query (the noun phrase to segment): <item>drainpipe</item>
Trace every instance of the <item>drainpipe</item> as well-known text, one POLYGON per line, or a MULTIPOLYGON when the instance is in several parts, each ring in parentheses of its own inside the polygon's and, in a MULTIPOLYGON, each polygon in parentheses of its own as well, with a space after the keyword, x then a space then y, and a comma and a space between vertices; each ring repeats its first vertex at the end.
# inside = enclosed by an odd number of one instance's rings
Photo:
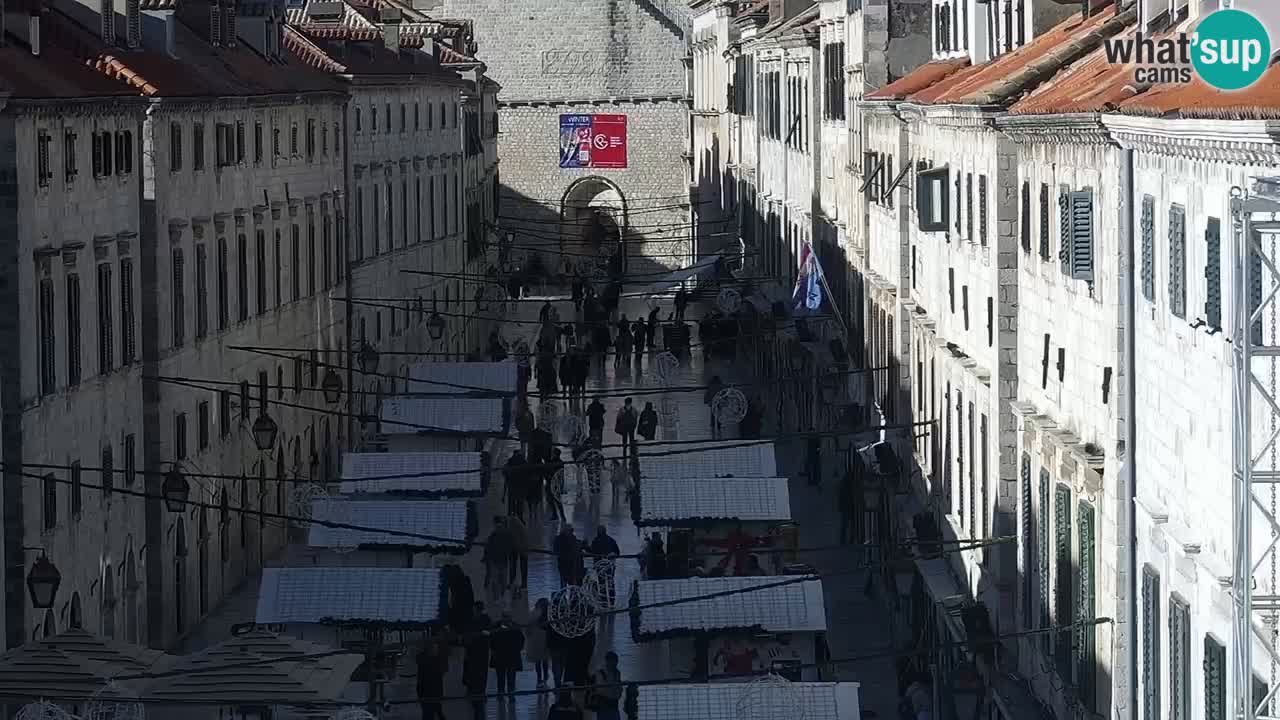
POLYGON ((1126 420, 1123 432, 1126 457, 1121 470, 1122 483, 1125 490, 1123 513, 1128 529, 1127 544, 1128 586, 1127 615, 1128 619, 1129 717, 1133 720, 1138 720, 1138 651, 1136 637, 1138 579, 1136 515, 1136 467, 1137 449, 1136 414, 1135 319, 1136 288, 1135 275, 1139 267, 1135 257, 1135 233, 1133 213, 1135 205, 1134 150, 1125 149, 1121 169, 1122 194, 1121 199, 1120 232, 1125 249, 1127 270, 1124 274, 1122 306, 1124 315, 1124 329, 1122 358, 1124 371, 1125 407, 1126 420))

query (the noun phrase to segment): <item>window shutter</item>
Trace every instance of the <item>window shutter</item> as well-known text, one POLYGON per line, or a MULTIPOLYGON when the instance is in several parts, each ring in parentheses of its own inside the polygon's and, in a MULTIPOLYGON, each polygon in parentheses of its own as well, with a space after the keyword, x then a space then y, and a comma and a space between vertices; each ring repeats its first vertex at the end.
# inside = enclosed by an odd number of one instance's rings
POLYGON ((965 238, 971 242, 975 241, 974 228, 974 181, 972 173, 967 173, 966 178, 965 201, 966 205, 965 214, 965 238))
POLYGON ((1071 219, 1070 192, 1068 186, 1062 185, 1058 197, 1060 226, 1059 245, 1059 257, 1062 274, 1070 276, 1071 272, 1071 219))
POLYGON ((1094 507, 1082 501, 1078 508, 1078 577, 1079 597, 1075 619, 1079 623, 1074 630, 1074 641, 1076 657, 1076 684, 1087 708, 1092 708, 1094 704, 1094 690, 1096 678, 1095 626, 1082 623, 1094 620, 1096 611, 1096 583, 1095 548, 1096 528, 1094 507))
POLYGON ((978 237, 979 243, 983 246, 988 245, 988 226, 987 177, 981 174, 978 179, 978 237))
POLYGON ((1226 699, 1225 695, 1226 683, 1225 672, 1226 668, 1225 653, 1225 647, 1217 642, 1211 636, 1206 636, 1204 646, 1204 676, 1205 680, 1204 697, 1204 720, 1226 720, 1226 699))
POLYGON ((1023 587, 1022 610, 1024 627, 1035 627, 1034 600, 1036 577, 1033 566, 1036 561, 1035 542, 1035 529, 1033 523, 1031 461, 1030 455, 1024 451, 1021 456, 1020 474, 1021 486, 1020 511, 1021 518, 1022 570, 1023 587))
POLYGON ((1206 300, 1205 304, 1206 322, 1210 328, 1216 330, 1221 329, 1221 273, 1220 269, 1221 257, 1220 222, 1218 218, 1210 217, 1207 221, 1205 236, 1206 246, 1206 263, 1205 267, 1206 289, 1206 300))
POLYGON ((1185 266, 1186 262, 1185 233, 1185 211, 1182 206, 1174 204, 1169 208, 1169 241, 1170 259, 1169 263, 1170 277, 1169 295, 1170 299, 1170 309, 1175 316, 1186 319, 1186 311, 1185 266))
MULTIPOLYGON (((1039 621, 1037 627, 1047 627, 1051 626, 1050 603, 1050 481, 1049 471, 1042 467, 1039 474, 1038 503, 1039 503, 1036 521, 1037 536, 1036 540, 1037 562, 1036 575, 1039 587, 1039 621)), ((1050 654, 1052 647, 1052 634, 1045 634, 1042 639, 1041 650, 1046 656, 1050 654)))
POLYGON ((103 168, 102 159, 102 135, 96 132, 91 133, 92 143, 93 173, 94 177, 101 177, 103 168))
POLYGON ((1159 576, 1149 568, 1144 568, 1142 582, 1142 658, 1143 720, 1162 720, 1160 713, 1160 679, 1164 669, 1160 662, 1160 586, 1159 576))
POLYGON ((1154 198, 1149 195, 1144 195, 1141 208, 1141 257, 1142 291, 1145 298, 1150 301, 1154 301, 1155 292, 1154 275, 1154 198))
POLYGON ((1040 222, 1039 255, 1043 261, 1047 261, 1051 258, 1050 249, 1050 240, 1049 217, 1050 211, 1049 188, 1047 184, 1042 183, 1040 189, 1040 222))
POLYGON ((1087 281, 1092 284, 1094 280, 1094 262, 1093 258, 1094 240, 1093 197, 1090 189, 1070 193, 1071 225, 1070 246, 1071 260, 1071 278, 1087 281))
MULTIPOLYGON (((1072 523, 1071 492, 1068 486, 1060 484, 1055 487, 1054 508, 1055 588, 1055 604, 1054 621, 1058 626, 1071 623, 1076 611, 1072 579, 1072 523)), ((1064 635, 1054 634, 1054 655, 1060 676, 1065 679, 1072 678, 1072 645, 1064 635)))
POLYGON ((1189 607, 1176 597, 1171 597, 1169 615, 1170 697, 1170 720, 1190 720, 1190 669, 1189 646, 1190 639, 1189 616, 1189 607))
POLYGON ((1031 195, 1030 182, 1024 181, 1022 185, 1021 194, 1021 241, 1023 252, 1031 252, 1031 236, 1032 220, 1031 195))

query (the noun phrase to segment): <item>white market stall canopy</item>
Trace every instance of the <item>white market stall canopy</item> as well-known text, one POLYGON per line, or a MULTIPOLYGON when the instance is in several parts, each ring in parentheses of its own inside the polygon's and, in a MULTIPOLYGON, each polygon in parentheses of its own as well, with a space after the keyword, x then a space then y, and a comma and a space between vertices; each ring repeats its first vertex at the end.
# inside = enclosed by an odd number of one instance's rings
POLYGON ((344 494, 369 494, 392 493, 428 497, 481 497, 487 492, 489 468, 486 454, 479 452, 389 452, 385 453, 348 453, 344 455, 340 491, 344 494), (424 473, 414 478, 413 473, 424 473))
POLYGON ((643 293, 650 295, 664 294, 670 292, 685 282, 713 270, 721 255, 717 254, 700 259, 692 265, 678 269, 651 285, 643 293))
POLYGON ((313 548, 350 548, 377 547, 443 552, 462 553, 468 550, 476 534, 476 520, 472 503, 462 500, 427 501, 423 500, 360 500, 340 497, 319 498, 312 502, 312 520, 360 526, 367 529, 336 527, 313 523, 310 529, 308 543, 313 548))
POLYGON ((466 395, 471 394, 492 394, 515 395, 518 388, 518 365, 514 362, 425 362, 414 364, 410 370, 410 382, 407 389, 411 392, 466 395))
POLYGON ((640 450, 640 466, 642 478, 677 478, 758 477, 769 478, 778 476, 774 444, 771 440, 747 445, 742 441, 716 441, 701 443, 661 444, 645 445, 640 450))
POLYGON ((403 627, 420 627, 434 624, 440 620, 445 599, 444 583, 439 570, 425 568, 309 567, 264 568, 260 586, 255 622, 262 625, 279 624, 387 625, 403 627))
POLYGON ((400 397, 383 401, 380 408, 381 432, 388 435, 405 434, 484 434, 501 435, 507 433, 510 421, 507 401, 499 398, 473 398, 461 396, 457 397, 400 397))
POLYGON ((692 523, 720 520, 727 521, 776 521, 783 522, 791 520, 788 479, 779 477, 691 478, 652 477, 643 479, 637 489, 639 514, 633 518, 637 526, 678 527, 692 523))
POLYGON ((822 582, 816 577, 803 580, 781 576, 747 577, 726 577, 647 580, 637 581, 636 598, 639 608, 634 610, 633 627, 637 640, 651 639, 668 635, 706 631, 758 630, 771 633, 824 632, 827 628, 822 582), (653 607, 646 606, 750 588, 772 586, 766 588, 653 607), (783 586, 778 584, 789 580, 797 580, 783 586))
POLYGON ((753 717, 770 717, 768 713, 757 713, 760 708, 778 708, 775 718, 794 717, 806 720, 860 720, 859 683, 802 682, 788 683, 760 682, 724 682, 703 684, 642 685, 638 687, 636 720, 740 720, 743 716, 739 708, 748 703, 758 710, 747 715, 753 717))

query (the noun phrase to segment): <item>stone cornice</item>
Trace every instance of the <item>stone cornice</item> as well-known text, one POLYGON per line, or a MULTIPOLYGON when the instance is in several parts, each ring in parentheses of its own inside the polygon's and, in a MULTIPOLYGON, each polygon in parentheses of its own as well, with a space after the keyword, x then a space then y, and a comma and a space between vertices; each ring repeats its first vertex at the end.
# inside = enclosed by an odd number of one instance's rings
POLYGON ((1083 144, 1112 144, 1114 140, 1102 121, 1102 116, 1094 113, 1045 116, 1037 115, 1015 115, 1005 114, 996 119, 996 127, 1015 142, 1028 144, 1045 143, 1058 144, 1062 143, 1083 144))
POLYGON ((1101 121, 1121 147, 1149 153, 1236 164, 1275 164, 1280 162, 1280 123, 1272 121, 1169 119, 1119 115, 1105 115, 1101 121))
POLYGON ((524 107, 594 106, 628 104, 644 104, 648 103, 657 104, 674 103, 687 104, 689 99, 686 95, 651 96, 617 96, 605 98, 546 98, 499 101, 498 106, 503 109, 514 109, 524 107))

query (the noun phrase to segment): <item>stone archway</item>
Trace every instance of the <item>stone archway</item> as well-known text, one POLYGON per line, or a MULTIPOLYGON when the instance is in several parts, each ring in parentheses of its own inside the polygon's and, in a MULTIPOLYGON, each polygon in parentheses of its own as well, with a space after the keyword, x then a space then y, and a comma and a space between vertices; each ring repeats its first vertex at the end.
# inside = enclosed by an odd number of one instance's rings
POLYGON ((575 180, 567 189, 562 197, 560 216, 561 220, 560 247, 561 257, 556 269, 564 269, 566 261, 571 268, 586 267, 593 264, 607 267, 609 257, 620 253, 623 269, 626 263, 626 247, 624 236, 629 223, 626 197, 615 182, 600 176, 587 176, 575 180))

